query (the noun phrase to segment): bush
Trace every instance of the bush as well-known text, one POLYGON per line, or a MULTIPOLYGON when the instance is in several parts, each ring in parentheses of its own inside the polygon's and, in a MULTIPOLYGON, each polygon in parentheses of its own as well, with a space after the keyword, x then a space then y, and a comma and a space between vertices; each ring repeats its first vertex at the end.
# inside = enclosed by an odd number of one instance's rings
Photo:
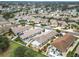
POLYGON ((12 13, 4 13, 3 15, 3 19, 4 17, 7 21, 9 18, 13 18, 15 15, 12 13))
POLYGON ((58 29, 55 30, 59 33, 62 32, 58 29))

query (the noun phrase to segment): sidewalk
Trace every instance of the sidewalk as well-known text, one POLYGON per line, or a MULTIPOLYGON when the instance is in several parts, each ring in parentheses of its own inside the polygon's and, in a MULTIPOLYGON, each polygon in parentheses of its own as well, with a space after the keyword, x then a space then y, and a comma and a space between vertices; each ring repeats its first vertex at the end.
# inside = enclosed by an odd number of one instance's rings
POLYGON ((15 37, 10 40, 14 40, 19 36, 15 36, 15 37))

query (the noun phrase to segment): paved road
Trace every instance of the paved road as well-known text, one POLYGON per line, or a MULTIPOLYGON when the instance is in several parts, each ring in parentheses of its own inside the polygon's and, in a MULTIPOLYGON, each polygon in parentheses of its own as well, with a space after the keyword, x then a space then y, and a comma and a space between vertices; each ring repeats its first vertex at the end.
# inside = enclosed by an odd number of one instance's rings
POLYGON ((71 32, 63 30, 62 31, 62 32, 66 32, 74 35, 79 36, 79 32, 71 32))

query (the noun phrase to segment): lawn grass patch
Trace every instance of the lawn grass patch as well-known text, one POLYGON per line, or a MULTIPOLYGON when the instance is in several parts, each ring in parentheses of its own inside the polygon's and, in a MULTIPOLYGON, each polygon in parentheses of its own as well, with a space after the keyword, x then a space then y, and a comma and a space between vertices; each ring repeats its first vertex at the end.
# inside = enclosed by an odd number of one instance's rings
POLYGON ((7 51, 1 54, 0 55, 2 57, 11 57, 11 55, 12 55, 14 50, 21 45, 15 43, 11 41, 10 42, 10 46, 7 51))
MULTIPOLYGON (((16 57, 14 55, 14 51, 19 47, 21 47, 22 45, 15 43, 17 42, 11 41, 10 42, 10 46, 7 51, 2 54, 0 54, 0 57, 16 57)), ((27 49, 26 51, 26 55, 28 55, 28 51, 29 53, 30 58, 31 57, 44 57, 46 56, 40 53, 42 52, 37 52, 33 50, 30 48, 25 47, 23 46, 23 47, 27 49), (31 55, 32 55, 33 56, 31 56, 31 55)), ((23 56, 26 57, 27 57, 27 56, 23 56)), ((21 51, 20 50, 20 52, 21 52, 21 51)), ((18 57, 18 56, 17 55, 17 57, 18 57)))

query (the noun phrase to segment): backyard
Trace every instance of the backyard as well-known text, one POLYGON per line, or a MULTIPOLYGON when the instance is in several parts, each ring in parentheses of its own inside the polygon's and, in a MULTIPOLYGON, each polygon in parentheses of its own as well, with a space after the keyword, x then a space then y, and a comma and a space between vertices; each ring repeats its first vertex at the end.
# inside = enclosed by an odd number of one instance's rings
POLYGON ((8 57, 12 55, 14 50, 21 45, 15 43, 11 41, 10 44, 10 48, 9 46, 8 50, 1 54, 0 53, 0 57, 8 57))
MULTIPOLYGON (((22 46, 12 41, 10 41, 10 46, 7 51, 1 54, 0 53, 0 57, 15 57, 14 54, 14 50, 16 50, 16 48, 22 46)), ((39 56, 44 57, 46 55, 44 55, 39 52, 33 51, 32 49, 25 47, 23 47, 29 49, 25 51, 29 51, 30 54, 28 55, 31 57, 30 55, 32 52, 33 56, 34 57, 41 57, 39 56)), ((28 54, 27 52, 26 54, 28 54)))

